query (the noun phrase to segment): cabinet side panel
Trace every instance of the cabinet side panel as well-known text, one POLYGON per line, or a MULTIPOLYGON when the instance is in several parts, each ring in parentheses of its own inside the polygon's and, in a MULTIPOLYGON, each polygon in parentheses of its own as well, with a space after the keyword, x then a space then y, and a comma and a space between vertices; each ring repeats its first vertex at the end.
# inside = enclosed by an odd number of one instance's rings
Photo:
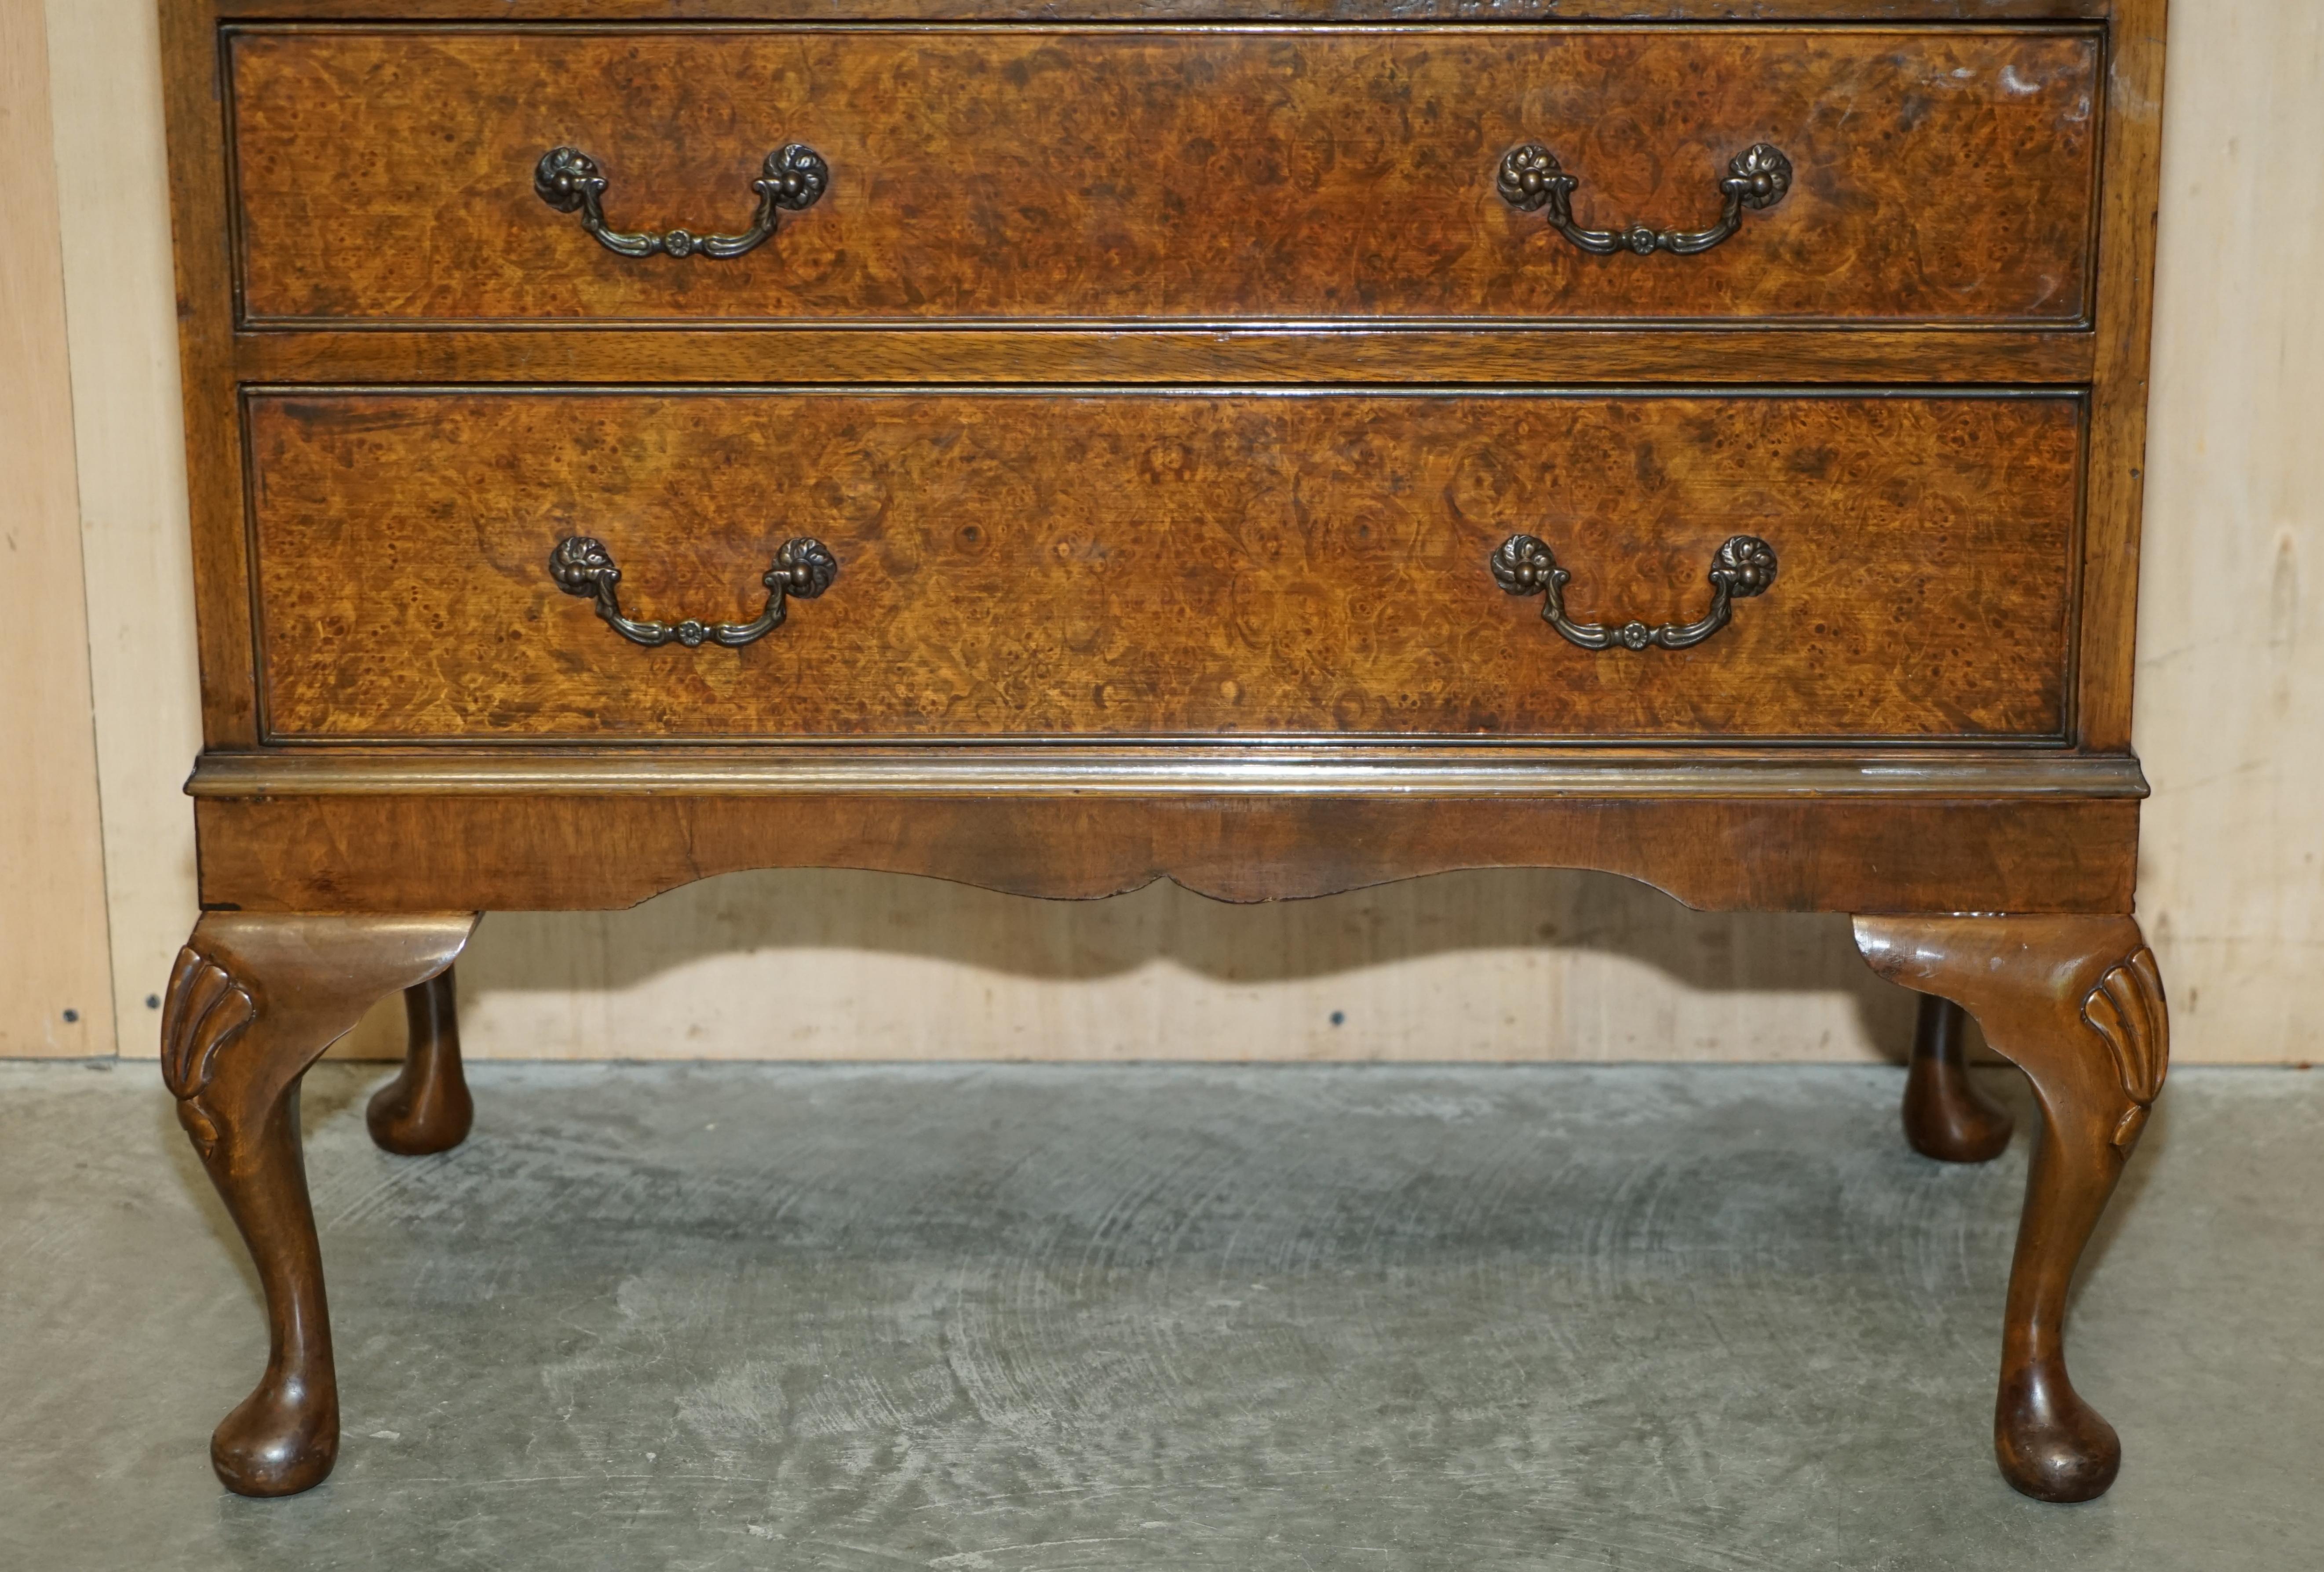
POLYGON ((208 0, 174 0, 162 7, 163 95, 171 170, 171 203, 175 247, 181 365, 205 744, 212 749, 246 746, 257 740, 242 448, 234 371, 234 296, 224 70, 215 5, 208 0))
POLYGON ((2139 555, 2144 479, 2148 378, 2159 197, 2166 0, 2123 0, 2109 33, 2097 307, 2097 361, 2092 398, 2077 705, 2079 741, 2089 749, 2112 751, 2129 748, 2139 555))

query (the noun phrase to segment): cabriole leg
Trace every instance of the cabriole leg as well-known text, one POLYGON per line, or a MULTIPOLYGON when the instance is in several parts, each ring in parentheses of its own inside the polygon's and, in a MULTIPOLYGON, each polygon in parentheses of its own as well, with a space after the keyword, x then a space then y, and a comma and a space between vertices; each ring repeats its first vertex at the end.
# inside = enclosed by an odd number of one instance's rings
POLYGON ((1858 917, 1854 926, 1858 947, 1876 971, 1895 982, 1951 998, 1977 1018, 1992 1047, 2026 1071, 2043 1118, 2008 1290, 1996 1430, 1997 1459, 2007 1481, 2025 1494, 2060 1503, 2092 1499, 2109 1488, 2119 1466, 2120 1445, 2113 1428, 2076 1393, 2067 1373, 2063 1338, 2067 1295, 2076 1266, 2163 1081, 2168 1056, 2167 1014, 2155 959, 2128 916, 1978 917, 1858 917))
POLYGON ((270 1338, 269 1361, 255 1390, 216 1428, 212 1464, 227 1488, 250 1496, 291 1494, 322 1482, 335 1463, 338 1439, 337 1401, 319 1252, 300 1152, 297 1094, 303 1073, 380 996, 425 980, 450 964, 475 924, 473 915, 379 917, 211 914, 200 919, 174 968, 163 1017, 161 1064, 182 1123, 250 1250, 263 1292, 270 1338))
POLYGON ((1963 1039, 1968 1017, 1957 1004, 1932 994, 1923 994, 1902 1109, 1903 1123, 1909 1144, 1924 1156, 1953 1163, 1985 1163, 2000 1154, 2006 1147, 2014 1126, 2010 1114, 1979 1089, 1969 1072, 1963 1039))
POLYGON ((460 1056, 454 970, 447 967, 440 975, 404 990, 408 1029, 407 1056, 398 1075, 374 1093, 367 1108, 367 1126, 376 1145, 401 1155, 425 1155, 447 1151, 461 1144, 472 1127, 474 1109, 460 1056))

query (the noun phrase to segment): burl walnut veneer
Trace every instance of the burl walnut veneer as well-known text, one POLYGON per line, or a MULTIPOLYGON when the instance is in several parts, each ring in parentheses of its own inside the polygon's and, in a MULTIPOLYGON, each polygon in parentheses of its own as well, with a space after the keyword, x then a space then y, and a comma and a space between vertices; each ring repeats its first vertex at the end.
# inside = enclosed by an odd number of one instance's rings
POLYGON ((1987 1160, 2011 1131, 1966 1071, 1963 1009, 2033 1081, 2041 1129, 2006 1309, 1995 1439, 2009 1482, 2050 1501, 2107 1490, 2120 1446, 2066 1376, 2062 1319, 2074 1269, 2165 1074, 2163 985, 2131 914, 2141 774, 2128 740, 2163 0, 1515 0, 1479 24, 1436 0, 162 0, 207 736, 193 775, 204 910, 170 987, 162 1065, 188 1129, 257 1260, 273 1340, 264 1377, 217 1431, 212 1461, 231 1489, 279 1495, 322 1480, 337 1456, 337 1390, 295 1111, 301 1073, 379 996, 408 989, 412 1056, 369 1113, 389 1151, 443 1151, 468 1131, 449 968, 484 910, 618 907, 719 871, 783 865, 895 869, 1048 897, 1098 897, 1165 878, 1229 901, 1304 897, 1456 868, 1558 866, 1626 874, 1703 909, 1845 910, 1874 969, 1927 996, 1904 1113, 1912 1144, 1940 1160, 1987 1160))

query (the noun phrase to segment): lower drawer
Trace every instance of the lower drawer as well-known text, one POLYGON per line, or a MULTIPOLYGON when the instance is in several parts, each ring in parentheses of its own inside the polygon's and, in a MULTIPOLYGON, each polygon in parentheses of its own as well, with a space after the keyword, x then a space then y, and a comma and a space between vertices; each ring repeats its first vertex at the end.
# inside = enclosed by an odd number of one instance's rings
POLYGON ((247 399, 261 673, 267 736, 277 741, 1371 735, 1674 740, 2051 738, 2065 731, 2081 403, 2060 394, 1223 391, 524 391, 254 392, 247 399), (739 640, 771 596, 761 578, 789 538, 819 540, 838 565, 824 593, 783 596, 781 624, 746 643, 637 643, 604 617, 591 563, 619 565, 609 596, 633 621, 724 622, 739 640), (1738 534, 1762 539, 1776 565, 1762 593, 1723 595, 1711 581, 1722 546, 1738 534), (1563 634, 1511 563, 1547 565, 1515 535, 1536 537, 1564 574, 1563 634), (1702 636, 1685 648, 1583 648, 1573 639, 1634 621, 1702 636), (599 542, 603 559, 569 547, 561 587, 551 553, 572 537, 599 542))

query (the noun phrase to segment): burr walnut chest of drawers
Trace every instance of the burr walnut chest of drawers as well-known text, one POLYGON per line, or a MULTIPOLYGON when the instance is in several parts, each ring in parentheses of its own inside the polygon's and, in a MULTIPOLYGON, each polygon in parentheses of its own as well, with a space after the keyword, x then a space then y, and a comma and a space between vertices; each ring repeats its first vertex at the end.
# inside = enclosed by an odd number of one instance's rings
POLYGON ((2007 1301, 1995 1437, 2008 1480, 2050 1500, 2105 1491, 2120 1447, 2066 1376, 2061 1325, 2072 1272, 2161 1085, 2168 1050, 2161 981, 2131 915, 2140 776, 2128 735, 2163 12, 2154 0, 162 0, 206 740, 191 777, 204 906, 164 1008, 164 1076, 260 1270, 273 1345, 262 1383, 217 1428, 212 1460, 234 1490, 283 1494, 322 1479, 337 1448, 337 1380, 294 1113, 300 1074, 377 997, 406 991, 412 1057, 371 1112, 383 1145, 438 1150, 466 1132, 447 969, 484 910, 619 907, 719 871, 787 865, 901 870, 1047 897, 1096 897, 1166 878, 1227 901, 1310 896, 1443 869, 1530 865, 1614 871, 1704 909, 1846 911, 1875 970, 1926 995, 1905 1104, 1907 1133, 1932 1157, 1990 1157, 2010 1132, 1960 1070, 1961 1010, 2033 1080, 2042 1128, 2007 1301))

